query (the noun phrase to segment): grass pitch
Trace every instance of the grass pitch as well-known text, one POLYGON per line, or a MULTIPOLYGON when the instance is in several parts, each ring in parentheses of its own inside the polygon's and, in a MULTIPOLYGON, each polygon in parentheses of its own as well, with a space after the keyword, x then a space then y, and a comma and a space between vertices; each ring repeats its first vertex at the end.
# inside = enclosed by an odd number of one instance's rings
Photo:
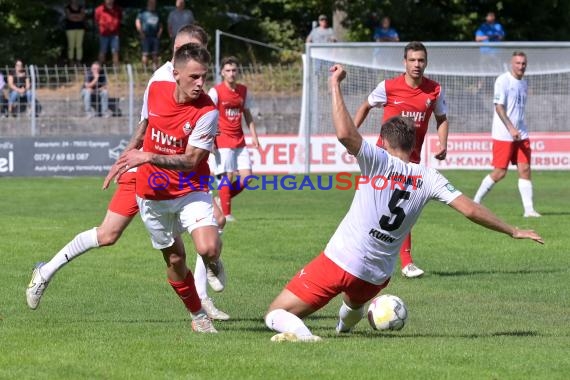
MULTIPOLYGON (((37 311, 31 311, 26 306, 24 293, 34 262, 48 260, 77 233, 100 224, 112 192, 100 192, 101 178, 0 179, 0 252, 2 259, 0 282, 0 379, 347 379, 410 378, 427 379, 567 379, 570 374, 570 320, 569 271, 570 181, 567 172, 534 172, 535 204, 543 219, 524 219, 514 171, 488 195, 485 204, 509 223, 539 231, 547 242, 543 247, 531 241, 517 241, 474 225, 445 205, 431 202, 413 230, 415 262, 427 272, 421 280, 405 280, 396 273, 385 292, 398 295, 408 304, 409 322, 400 332, 375 332, 363 320, 349 337, 334 334, 339 298, 305 321, 309 327, 325 341, 317 344, 273 344, 262 318, 269 304, 296 271, 322 250, 351 203, 352 191, 246 191, 234 200, 234 214, 239 221, 228 225, 224 234, 224 260, 230 283, 222 294, 211 293, 219 307, 231 315, 231 321, 217 323, 218 335, 202 335, 191 332, 188 315, 166 282, 161 254, 153 250, 146 232, 138 216, 115 247, 92 250, 61 270, 51 282, 37 311)), ((449 171, 443 173, 465 194, 472 197, 485 172, 449 171)), ((193 252, 191 241, 187 239, 188 252, 193 252)), ((191 268, 195 257, 189 253, 191 268)))

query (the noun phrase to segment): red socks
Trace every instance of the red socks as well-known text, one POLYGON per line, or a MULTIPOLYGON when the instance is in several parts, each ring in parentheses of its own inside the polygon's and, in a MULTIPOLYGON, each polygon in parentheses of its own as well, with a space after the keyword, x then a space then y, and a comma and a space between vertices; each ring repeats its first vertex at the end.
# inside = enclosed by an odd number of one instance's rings
POLYGON ((230 186, 221 186, 219 190, 219 195, 222 211, 225 216, 231 214, 231 199, 241 193, 244 189, 238 181, 234 181, 230 186))
POLYGON ((174 281, 168 280, 168 281, 176 293, 180 298, 185 305, 188 310, 192 313, 198 312, 201 308, 201 302, 196 290, 193 276, 191 271, 189 271, 184 281, 174 281))
POLYGON ((219 195, 222 211, 224 215, 230 215, 231 213, 231 190, 230 186, 221 186, 219 189, 219 195))
POLYGON ((236 196, 241 193, 244 189, 244 188, 240 182, 238 181, 234 181, 232 184, 230 193, 232 198, 236 196))
POLYGON ((411 233, 409 233, 404 240, 404 241, 401 247, 400 252, 401 267, 403 268, 409 264, 414 262, 413 261, 411 254, 412 242, 411 237, 411 233))

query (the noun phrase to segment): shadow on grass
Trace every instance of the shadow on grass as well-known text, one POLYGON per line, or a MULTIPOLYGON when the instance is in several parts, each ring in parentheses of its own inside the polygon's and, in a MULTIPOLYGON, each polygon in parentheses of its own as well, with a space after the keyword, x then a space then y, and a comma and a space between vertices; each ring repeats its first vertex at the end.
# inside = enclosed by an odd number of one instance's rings
POLYGON ((484 333, 468 334, 424 334, 422 333, 408 334, 396 332, 389 332, 355 331, 355 333, 338 335, 338 337, 350 337, 352 336, 361 338, 378 339, 393 339, 426 338, 432 339, 433 338, 449 338, 472 339, 479 339, 499 337, 541 337, 543 335, 535 331, 522 331, 518 330, 516 331, 505 331, 484 333))
POLYGON ((547 273, 552 273, 563 272, 564 270, 559 269, 555 270, 551 269, 534 269, 532 270, 523 269, 519 270, 484 270, 462 271, 430 271, 423 276, 428 278, 430 275, 444 277, 466 276, 481 275, 493 275, 497 274, 506 275, 534 274, 547 273))
POLYGON ((541 215, 544 216, 563 216, 570 215, 570 211, 561 211, 559 212, 541 212, 541 215))

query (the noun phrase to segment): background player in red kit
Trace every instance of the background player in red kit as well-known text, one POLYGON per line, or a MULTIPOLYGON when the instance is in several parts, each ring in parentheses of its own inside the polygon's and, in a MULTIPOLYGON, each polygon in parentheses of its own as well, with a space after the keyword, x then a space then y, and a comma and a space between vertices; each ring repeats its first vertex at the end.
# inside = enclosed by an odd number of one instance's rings
POLYGON ((224 185, 223 181, 219 187, 219 196, 222 210, 227 221, 235 220, 231 213, 231 199, 240 193, 244 187, 243 178, 252 175, 252 166, 249 152, 246 146, 242 125, 242 115, 250 130, 253 145, 256 149, 260 147, 252 115, 250 111, 250 103, 246 86, 237 82, 238 69, 239 63, 237 58, 231 56, 221 59, 221 69, 222 83, 212 88, 208 93, 211 99, 216 105, 219 112, 218 129, 218 135, 216 141, 215 159, 216 163, 215 174, 219 176, 227 176, 229 181, 224 185), (234 182, 233 175, 237 171, 240 179, 234 182))
MULTIPOLYGON (((406 45, 404 52, 405 74, 380 82, 357 111, 354 117, 354 122, 358 129, 373 107, 384 107, 382 123, 395 116, 409 117, 413 119, 416 127, 416 142, 410 161, 414 163, 419 163, 422 146, 432 112, 435 116, 440 149, 435 158, 441 160, 445 159, 447 151, 448 121, 446 116, 447 110, 444 91, 438 83, 424 76, 424 72, 428 63, 426 47, 421 42, 413 41, 406 45)), ((422 276, 424 272, 414 264, 411 254, 412 243, 410 233, 402 245, 400 255, 403 276, 410 278, 422 276)), ((380 136, 377 145, 381 147, 382 143, 380 136)))

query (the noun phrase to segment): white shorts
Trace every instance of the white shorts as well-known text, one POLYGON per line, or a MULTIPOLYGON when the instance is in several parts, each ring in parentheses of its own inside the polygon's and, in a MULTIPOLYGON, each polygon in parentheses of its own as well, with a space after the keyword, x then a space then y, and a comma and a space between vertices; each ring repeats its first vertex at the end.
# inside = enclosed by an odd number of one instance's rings
POLYGON ((216 164, 215 169, 215 175, 219 175, 225 173, 232 173, 241 170, 252 169, 252 164, 249 151, 246 147, 241 147, 239 148, 219 148, 214 151, 214 155, 216 164))
POLYGON ((151 237, 152 244, 155 249, 163 249, 174 245, 174 238, 186 230, 190 233, 197 228, 207 226, 218 226, 213 214, 212 198, 211 194, 204 192, 192 192, 184 196, 169 200, 149 200, 141 198, 137 195, 137 201, 140 211, 141 218, 151 237))

